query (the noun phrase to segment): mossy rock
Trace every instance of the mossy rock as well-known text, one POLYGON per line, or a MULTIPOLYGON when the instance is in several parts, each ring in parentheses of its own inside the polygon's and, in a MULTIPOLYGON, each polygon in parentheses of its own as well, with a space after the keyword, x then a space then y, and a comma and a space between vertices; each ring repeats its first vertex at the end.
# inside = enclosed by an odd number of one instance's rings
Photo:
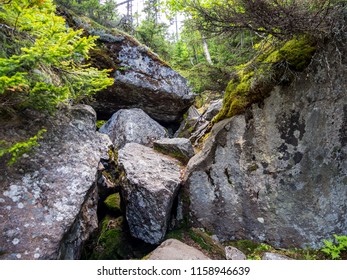
POLYGON ((276 85, 287 84, 293 80, 294 76, 291 72, 296 72, 303 71, 309 64, 316 50, 316 42, 307 36, 302 36, 286 42, 281 42, 276 44, 267 44, 263 53, 248 63, 234 68, 236 69, 232 79, 227 86, 223 102, 223 106, 219 113, 211 122, 214 123, 233 116, 244 113, 246 109, 255 103, 263 101, 270 93, 276 85))
POLYGON ((125 236, 123 223, 125 222, 123 217, 114 218, 110 216, 106 216, 101 223, 101 228, 100 233, 97 239, 97 243, 92 254, 91 253, 90 259, 97 259, 101 260, 114 259, 128 259, 131 254, 131 247, 126 241, 126 236, 125 236))
POLYGON ((212 237, 206 232, 196 228, 192 228, 188 230, 188 233, 191 239, 195 242, 203 249, 209 252, 210 253, 220 256, 220 259, 225 259, 225 250, 223 246, 212 239, 212 237))
POLYGON ((110 210, 114 212, 121 213, 121 200, 120 195, 119 193, 116 193, 109 195, 104 201, 105 206, 110 210))

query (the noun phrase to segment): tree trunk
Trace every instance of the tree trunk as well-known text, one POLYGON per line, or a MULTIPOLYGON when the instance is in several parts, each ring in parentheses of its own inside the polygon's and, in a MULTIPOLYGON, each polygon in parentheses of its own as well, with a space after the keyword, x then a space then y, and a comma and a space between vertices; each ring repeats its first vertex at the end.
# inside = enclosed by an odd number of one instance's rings
POLYGON ((210 65, 214 65, 213 64, 209 51, 207 42, 205 37, 202 35, 203 50, 204 50, 205 57, 207 61, 210 65))

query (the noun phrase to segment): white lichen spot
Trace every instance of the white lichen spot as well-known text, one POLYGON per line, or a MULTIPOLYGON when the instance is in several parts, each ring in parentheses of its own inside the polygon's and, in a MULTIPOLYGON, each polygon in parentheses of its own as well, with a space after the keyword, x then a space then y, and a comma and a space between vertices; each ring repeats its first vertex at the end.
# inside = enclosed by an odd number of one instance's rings
POLYGON ((12 240, 12 244, 16 245, 21 241, 17 238, 16 238, 12 240))
POLYGON ((36 253, 34 255, 35 260, 36 258, 37 260, 40 256, 40 254, 36 253))
POLYGON ((3 195, 10 198, 14 202, 18 202, 21 194, 23 190, 22 190, 21 186, 13 185, 11 185, 9 190, 4 192, 3 191, 3 195))
POLYGON ((21 254, 17 254, 16 257, 17 259, 21 259, 21 254))
POLYGON ((264 222, 264 218, 260 217, 256 219, 258 220, 258 221, 263 224, 264 222))
POLYGON ((10 206, 6 206, 6 207, 7 210, 11 210, 13 208, 10 206))
POLYGON ((0 203, 5 203, 5 200, 2 198, 0 198, 0 203))
POLYGON ((27 223, 23 226, 26 228, 27 228, 31 225, 27 223))
POLYGON ((24 208, 24 204, 20 202, 21 203, 18 203, 17 207, 20 209, 24 208))

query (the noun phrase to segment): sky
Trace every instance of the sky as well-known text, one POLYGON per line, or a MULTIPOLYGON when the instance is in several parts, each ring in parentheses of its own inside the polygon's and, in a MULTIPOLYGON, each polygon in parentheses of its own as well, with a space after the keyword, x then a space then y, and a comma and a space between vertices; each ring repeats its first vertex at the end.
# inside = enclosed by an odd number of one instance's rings
MULTIPOLYGON (((141 15, 144 5, 145 0, 133 0, 133 14, 137 13, 141 15)), ((127 12, 127 4, 123 4, 117 8, 120 15, 125 15, 127 12)), ((175 25, 171 25, 169 29, 169 33, 175 33, 176 27, 175 29, 175 25)), ((178 22, 179 28, 182 26, 183 17, 179 15, 178 19, 179 23, 178 22)), ((169 24, 169 22, 166 18, 165 15, 161 15, 161 20, 166 23, 169 24)), ((118 0, 115 2, 120 3, 124 2, 124 0, 118 0)), ((139 17, 141 18, 139 19, 144 18, 144 15, 143 15, 139 17)))

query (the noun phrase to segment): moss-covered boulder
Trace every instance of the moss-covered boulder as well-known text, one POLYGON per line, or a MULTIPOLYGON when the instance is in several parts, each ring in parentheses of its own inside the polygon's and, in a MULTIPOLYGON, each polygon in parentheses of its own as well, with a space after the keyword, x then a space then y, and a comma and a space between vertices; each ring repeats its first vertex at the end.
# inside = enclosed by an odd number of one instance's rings
POLYGON ((219 121, 245 112, 245 110, 253 104, 264 100, 275 86, 281 84, 288 84, 295 78, 295 72, 299 72, 306 68, 310 62, 312 57, 316 50, 316 42, 307 36, 302 36, 286 42, 267 43, 262 48, 262 54, 257 57, 248 63, 237 67, 233 77, 227 87, 223 102, 223 106, 219 113, 213 120, 214 124, 219 121))

